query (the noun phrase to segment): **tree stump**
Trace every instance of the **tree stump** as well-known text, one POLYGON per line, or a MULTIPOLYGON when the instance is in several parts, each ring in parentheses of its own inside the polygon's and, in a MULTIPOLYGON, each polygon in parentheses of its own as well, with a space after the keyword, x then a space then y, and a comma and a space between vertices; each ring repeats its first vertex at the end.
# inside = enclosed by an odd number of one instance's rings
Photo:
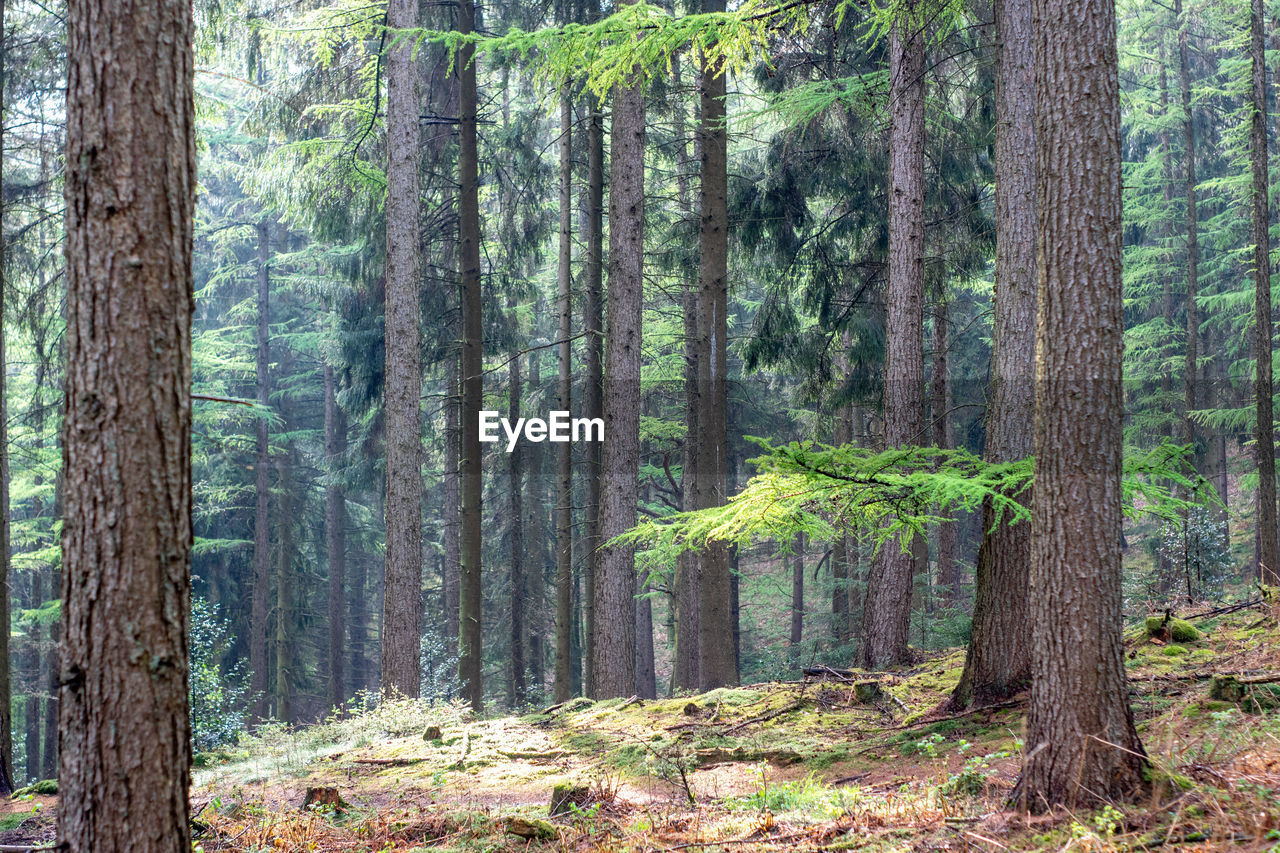
POLYGON ((318 807, 331 807, 335 810, 344 810, 348 805, 341 797, 337 789, 332 787, 308 787, 301 810, 306 811, 318 807))
POLYGON ((549 813, 552 817, 569 812, 575 806, 579 808, 586 806, 590 798, 590 788, 586 786, 570 784, 557 784, 553 789, 550 804, 549 813))

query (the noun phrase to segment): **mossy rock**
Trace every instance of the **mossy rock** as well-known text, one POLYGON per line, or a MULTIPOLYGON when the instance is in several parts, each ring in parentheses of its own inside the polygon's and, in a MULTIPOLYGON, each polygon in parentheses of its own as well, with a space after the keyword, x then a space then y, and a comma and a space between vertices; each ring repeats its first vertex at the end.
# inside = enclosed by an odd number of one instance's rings
POLYGON ((1212 678, 1209 694, 1211 699, 1230 703, 1249 713, 1258 713, 1280 708, 1280 684, 1251 684, 1229 675, 1217 675, 1212 678))
POLYGON ((423 740, 433 742, 442 740, 442 731, 440 727, 436 725, 430 725, 424 730, 423 740))
POLYGON ((44 779, 36 782, 28 786, 21 788, 14 792, 14 797, 33 795, 56 795, 58 792, 58 783, 56 779, 44 779))
POLYGON ((514 816, 507 819, 506 830, 507 834, 513 835, 528 840, 548 840, 558 837, 557 829, 547 821, 534 818, 529 818, 514 816))
POLYGON ((1175 618, 1166 619, 1162 616, 1153 616, 1146 619, 1144 625, 1147 636, 1154 638, 1177 643, 1190 643, 1199 641, 1202 636, 1200 631, 1188 621, 1175 618))
POLYGON ((1171 644, 1162 650, 1162 654, 1166 656, 1181 656, 1187 654, 1188 650, 1183 646, 1175 644, 1171 644))

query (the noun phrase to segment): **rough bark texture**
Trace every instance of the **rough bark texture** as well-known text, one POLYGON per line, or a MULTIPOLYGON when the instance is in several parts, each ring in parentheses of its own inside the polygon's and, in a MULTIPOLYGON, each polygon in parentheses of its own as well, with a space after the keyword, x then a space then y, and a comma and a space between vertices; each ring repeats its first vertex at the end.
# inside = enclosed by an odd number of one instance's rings
MULTIPOLYGON (((462 696, 478 711, 483 704, 481 607, 482 513, 482 456, 479 438, 479 413, 483 405, 483 342, 477 139, 477 94, 473 44, 459 49, 458 60, 460 87, 459 162, 459 188, 462 337, 462 382, 460 479, 461 491, 460 645, 459 676, 462 696)), ((458 30, 465 35, 475 31, 476 9, 474 0, 463 0, 459 6, 458 30)))
POLYGON ((653 630, 652 602, 648 595, 649 576, 647 571, 642 573, 637 582, 637 596, 635 603, 636 642, 634 695, 644 699, 656 699, 656 669, 653 630))
POLYGON ((789 642, 792 647, 797 646, 802 642, 803 634, 804 608, 804 542, 802 534, 796 536, 794 544, 794 553, 792 557, 792 582, 791 615, 789 642))
POLYGON ((460 426, 460 378, 458 352, 453 350, 446 366, 445 436, 444 491, 444 575, 443 579, 445 636, 452 648, 458 648, 460 598, 460 532, 461 524, 460 509, 459 464, 461 435, 460 426))
POLYGON ((1250 139, 1253 188, 1253 219, 1255 306, 1255 395, 1256 407, 1255 436, 1259 484, 1257 496, 1258 562, 1259 580, 1274 585, 1280 577, 1280 558, 1278 554, 1272 388, 1272 331, 1269 241, 1267 101, 1263 6, 1262 0, 1251 0, 1252 114, 1250 139))
MULTIPOLYGON (((250 626, 250 651, 251 691, 254 697, 254 719, 261 721, 267 718, 268 684, 267 651, 269 576, 269 425, 266 417, 259 417, 256 422, 255 475, 254 571, 250 626)), ((270 400, 269 283, 270 234, 268 222, 263 221, 257 224, 257 283, 256 382, 257 404, 265 409, 270 400)))
POLYGON ((590 640, 594 697, 601 698, 629 696, 634 686, 635 627, 634 612, 635 577, 634 550, 631 546, 604 544, 634 526, 637 514, 642 321, 645 114, 642 87, 639 81, 615 88, 611 141, 611 187, 609 203, 609 281, 605 362, 604 411, 605 437, 601 454, 599 531, 600 542, 594 587, 594 619, 609 630, 596 630, 590 640))
POLYGON ((1039 251, 1034 494, 1029 604, 1033 677, 1025 740, 1027 752, 1016 798, 1030 810, 1122 800, 1142 789, 1145 763, 1131 713, 1123 661, 1121 574, 1122 351, 1123 342, 1120 121, 1115 12, 1112 0, 1035 0, 1039 251))
POLYGON ((68 82, 65 199, 67 277, 65 422, 63 426, 64 518, 62 541, 64 628, 60 673, 59 839, 65 849, 74 853, 187 853, 191 850, 188 798, 191 758, 188 708, 188 636, 191 545, 191 399, 192 237, 196 172, 192 6, 181 0, 73 0, 68 5, 68 82))
MULTIPOLYGON (((572 279, 571 272, 572 250, 572 107, 569 90, 566 86, 561 92, 560 107, 559 174, 559 230, 557 288, 558 375, 557 409, 571 412, 572 380, 572 279)), ((572 614, 572 444, 565 442, 557 447, 556 537, 556 702, 563 702, 569 698, 570 633, 572 614)))
MULTIPOLYGON (((418 64, 412 56, 412 39, 390 49, 387 58, 387 144, 385 362, 385 524, 386 532, 382 634, 382 693, 416 698, 420 693, 421 543, 420 399, 421 391, 420 354, 419 125, 418 64)), ((412 0, 389 0, 386 22, 393 28, 411 28, 418 25, 418 4, 412 0)))
MULTIPOLYGON (((7 422, 7 383, 4 319, 7 283, 5 277, 6 244, 3 225, 4 215, 4 200, 0 196, 0 626, 10 626, 10 503, 9 499, 10 477, 7 422)), ((10 630, 0 630, 0 796, 14 791, 14 772, 12 756, 12 730, 10 652, 10 630)), ((3 36, 5 29, 5 1, 0 0, 0 185, 3 185, 3 143, 6 54, 3 36)))
MULTIPOLYGON (((1036 231, 1035 45, 1032 24, 1032 0, 996 0, 996 175, 995 192, 997 229, 991 381, 984 458, 993 463, 1025 458, 1032 453, 1034 440, 1035 389, 1034 384, 1036 309, 1036 231)), ((975 569, 975 598, 971 636, 962 676, 949 701, 954 709, 1001 701, 1027 686, 1031 676, 1026 594, 1031 550, 1031 525, 997 523, 992 504, 986 500, 982 513, 983 536, 975 569)))
MULTIPOLYGON (((923 318, 925 41, 918 2, 906 2, 890 33, 890 95, 889 266, 887 295, 885 411, 885 445, 889 448, 918 444, 922 441, 923 363, 922 330, 923 318)), ((908 641, 915 556, 892 542, 878 552, 869 576, 864 618, 864 665, 873 670, 910 661, 908 641)))
MULTIPOLYGON (((700 97, 699 284, 698 333, 707 358, 699 360, 698 375, 702 398, 698 429, 698 502, 700 509, 724 505, 727 498, 727 358, 728 260, 726 75, 704 66, 701 76, 700 97)), ((704 549, 698 588, 698 684, 703 691, 738 683, 736 658, 732 644, 731 578, 728 548, 724 543, 711 543, 704 549)), ((726 0, 703 0, 704 13, 724 12, 726 0)))
POLYGON ((336 381, 332 366, 326 364, 324 370, 325 407, 324 434, 326 463, 328 478, 325 489, 325 520, 328 575, 327 579, 328 663, 329 670, 328 700, 331 707, 340 708, 345 701, 344 678, 345 600, 344 596, 346 511, 344 491, 338 479, 346 449, 346 427, 345 416, 336 399, 336 381))
MULTIPOLYGON (((510 678, 508 686, 508 698, 510 706, 516 706, 525 701, 526 695, 524 650, 525 556, 523 490, 523 454, 521 445, 518 441, 508 456, 509 484, 509 518, 510 530, 509 543, 511 554, 509 585, 509 621, 508 625, 510 678)), ((509 420, 516 424, 521 416, 522 383, 519 352, 512 352, 509 367, 509 420)), ((535 566, 538 556, 536 550, 533 554, 535 566)))

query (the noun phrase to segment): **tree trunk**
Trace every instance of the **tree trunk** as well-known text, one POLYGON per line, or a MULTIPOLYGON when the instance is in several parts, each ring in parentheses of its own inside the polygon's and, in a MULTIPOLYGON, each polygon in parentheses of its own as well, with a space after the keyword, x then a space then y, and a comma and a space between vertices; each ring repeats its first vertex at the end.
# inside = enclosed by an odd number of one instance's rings
POLYGON ((64 506, 62 537, 63 637, 60 672, 59 841, 71 853, 186 853, 191 850, 188 798, 191 758, 188 706, 188 637, 191 546, 191 384, 192 252, 196 165, 192 6, 173 0, 138 5, 107 0, 72 0, 68 6, 68 53, 66 167, 66 399, 63 438, 64 506))
MULTIPOLYGON (((509 625, 509 637, 510 679, 508 687, 509 706, 515 707, 524 702, 526 697, 524 646, 524 620, 525 586, 524 558, 525 554, 524 527, 522 446, 519 441, 508 455, 509 477, 510 568, 509 625)), ((509 420, 517 424, 521 416, 521 399, 522 385, 519 351, 513 351, 510 356, 509 373, 509 420)))
MULTIPOLYGON (((832 638, 839 644, 847 643, 851 639, 850 626, 849 591, 850 581, 848 572, 851 540, 848 535, 840 535, 833 541, 830 562, 832 574, 832 592, 831 609, 833 620, 832 638)), ((835 417, 833 444, 840 446, 852 443, 852 424, 847 407, 841 407, 835 417)), ((848 354, 849 336, 847 332, 842 335, 840 352, 837 358, 837 369, 840 374, 847 376, 850 370, 848 354)))
POLYGON ((292 473, 296 458, 294 446, 290 442, 276 461, 279 497, 277 568, 274 647, 275 655, 275 675, 276 719, 286 723, 294 723, 293 704, 293 681, 295 669, 296 623, 294 602, 293 533, 293 509, 294 503, 292 473))
POLYGON ((804 604, 804 543, 803 534, 797 534, 794 540, 794 553, 792 557, 792 586, 790 632, 789 642, 792 647, 798 647, 803 638, 804 604))
POLYGON ((643 286, 644 170, 645 114, 641 82, 637 80, 615 87, 611 136, 610 247, 604 400, 605 440, 602 444, 598 561, 594 587, 594 620, 610 629, 595 631, 590 640, 594 697, 599 698, 629 696, 634 686, 635 624, 634 615, 635 571, 633 546, 607 543, 635 525, 637 511, 643 286))
MULTIPOLYGON (((922 428, 923 376, 922 325, 923 321, 925 41, 918 2, 906 2, 890 34, 890 122, 889 261, 886 334, 885 435, 887 449, 920 444, 922 428)), ((878 669, 910 661, 908 642, 915 547, 907 550, 891 541, 877 553, 869 580, 864 619, 864 666, 878 669)))
MULTIPOLYGON (((420 645, 421 595, 421 530, 420 407, 421 385, 420 358, 419 117, 418 64, 413 56, 413 40, 407 39, 387 52, 387 142, 385 364, 385 477, 385 549, 382 636, 382 692, 388 696, 418 697, 421 689, 420 645)), ((410 28, 418 26, 418 4, 412 0, 388 0, 387 23, 390 28, 410 28)))
POLYGON ((652 600, 648 597, 649 574, 644 570, 637 582, 638 595, 635 602, 636 646, 635 695, 643 699, 656 699, 656 673, 653 631, 652 600))
MULTIPOLYGON (((563 411, 571 411, 572 381, 572 301, 572 220, 572 108, 569 89, 567 85, 561 89, 560 103, 559 176, 559 229, 557 291, 558 374, 557 407, 563 411)), ((556 702, 566 702, 570 694, 570 634, 572 614, 572 445, 566 441, 557 448, 556 531, 556 702)))
POLYGON ((326 509, 325 519, 328 580, 327 600, 328 626, 329 703, 332 708, 340 709, 345 701, 343 656, 345 635, 344 624, 345 611, 344 592, 345 573, 346 519, 345 494, 339 479, 346 448, 346 417, 336 401, 336 382, 332 366, 326 364, 324 370, 325 408, 324 433, 325 451, 328 480, 325 487, 326 509))
MULTIPOLYGON (((459 681, 462 695, 476 711, 483 705, 481 608, 482 512, 482 458, 479 437, 479 413, 483 405, 483 342, 477 139, 477 87, 473 45, 468 43, 459 49, 457 64, 460 79, 459 184, 461 290, 463 327, 462 348, 462 383, 460 480, 461 484, 461 568, 459 681)), ((462 0, 459 6, 458 31, 466 36, 476 29, 476 9, 474 0, 462 0)))
POLYGON ((460 510, 459 465, 461 437, 460 423, 460 363, 457 351, 451 348, 446 365, 445 442, 443 527, 444 531, 444 613, 445 636, 451 648, 458 648, 460 593, 460 533, 461 523, 460 510))
MULTIPOLYGON (((28 692, 24 705, 24 739, 26 780, 36 780, 40 778, 41 699, 39 691, 42 656, 38 629, 30 631, 25 669, 29 681, 28 692)), ((40 570, 32 570, 30 574, 29 596, 28 605, 32 608, 39 608, 43 603, 44 597, 43 574, 40 570)))
POLYGON ((1188 47, 1188 24, 1182 13, 1182 0, 1175 0, 1174 9, 1178 21, 1179 71, 1185 145, 1186 197, 1186 346, 1184 376, 1184 442, 1197 445, 1195 459, 1197 469, 1203 467, 1202 448, 1198 446, 1197 431, 1190 412, 1199 408, 1198 377, 1199 370, 1198 359, 1199 315, 1197 300, 1198 296, 1198 263, 1199 259, 1195 131, 1192 110, 1188 47))
POLYGON ((1257 495, 1257 527, 1259 534, 1257 553, 1258 577, 1263 583, 1275 584, 1280 576, 1280 560, 1278 556, 1274 441, 1273 432, 1272 331, 1269 244, 1267 101, 1263 6, 1262 0, 1251 0, 1252 115, 1250 140, 1253 187, 1253 221, 1255 300, 1255 393, 1256 409, 1255 436, 1259 484, 1257 495))
MULTIPOLYGON (((10 591, 11 587, 10 542, 10 476, 7 421, 7 378, 6 333, 4 324, 7 283, 5 274, 7 249, 3 222, 5 209, 4 199, 0 195, 0 625, 6 629, 0 631, 0 796, 9 795, 14 789, 14 772, 12 752, 12 713, 11 706, 12 684, 10 665, 10 591)), ((6 2, 0 0, 0 186, 3 185, 3 147, 5 75, 7 57, 4 38, 6 2)))
MULTIPOLYGON (((991 384, 984 453, 986 461, 1000 463, 1026 458, 1033 452, 1035 403, 1036 235, 1035 35, 1032 24, 1033 0, 998 0, 996 4, 996 200, 997 230, 991 384)), ((953 708, 998 702, 1025 688, 1031 679, 1027 594, 1031 549, 1031 525, 998 523, 991 501, 983 501, 982 536, 975 572, 975 597, 971 635, 964 670, 949 702, 953 708)))
MULTIPOLYGON (((267 648, 269 587, 270 583, 269 548, 269 422, 261 410, 256 421, 254 552, 254 578, 251 608, 250 666, 251 674, 251 689, 254 705, 253 718, 259 722, 267 719, 268 685, 267 648)), ((269 406, 270 398, 269 278, 270 240, 269 224, 265 219, 257 224, 257 266, 256 270, 257 302, 256 379, 257 402, 263 411, 269 406)))
MULTIPOLYGON (((934 446, 945 449, 952 449, 954 445, 951 426, 950 410, 952 405, 948 350, 949 305, 946 294, 942 294, 933 312, 932 404, 933 412, 932 425, 934 446)), ((960 569, 954 558, 956 542, 956 523, 952 520, 938 524, 936 534, 936 562, 938 583, 949 605, 958 606, 960 599, 960 569)))
POLYGON ((1038 192, 1038 250, 1045 266, 1038 278, 1035 463, 1029 604, 1033 678, 1025 738, 1027 754, 1015 798, 1031 810, 1122 800, 1144 788, 1145 760, 1130 711, 1123 659, 1121 574, 1122 360, 1123 341, 1120 120, 1115 8, 1111 0, 1035 0, 1038 192))

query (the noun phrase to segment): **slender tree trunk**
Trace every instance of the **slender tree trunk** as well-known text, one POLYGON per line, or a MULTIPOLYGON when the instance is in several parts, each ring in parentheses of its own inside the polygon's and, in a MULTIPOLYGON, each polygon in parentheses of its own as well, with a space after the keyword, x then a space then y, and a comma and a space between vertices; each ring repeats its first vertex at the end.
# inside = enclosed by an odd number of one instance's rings
POLYGON ((461 526, 459 476, 461 435, 460 424, 460 363, 457 350, 450 349, 450 355, 446 367, 445 436, 444 495, 444 608, 445 636, 451 648, 457 649, 459 637, 460 579, 460 532, 461 526))
POLYGON ((327 601, 328 641, 328 701, 331 707, 340 709, 346 700, 343 661, 345 633, 344 627, 345 605, 344 601, 346 512, 344 491, 339 480, 346 448, 346 429, 345 416, 336 399, 336 384, 333 366, 326 364, 324 368, 325 416, 324 422, 326 466, 328 478, 325 489, 326 507, 325 522, 328 577, 327 601))
MULTIPOLYGON (((922 327, 923 317, 925 40, 920 3, 910 0, 904 6, 890 34, 890 117, 889 269, 887 299, 885 411, 885 438, 888 449, 920 444, 922 431, 923 375, 922 327)), ((864 620, 864 665, 873 670, 910 661, 909 636, 912 584, 916 561, 915 548, 905 551, 894 542, 878 551, 869 581, 864 620)))
MULTIPOLYGON (((952 434, 950 411, 952 403, 948 351, 949 304, 944 293, 935 307, 933 315, 932 401, 933 413, 932 425, 934 446, 951 450, 954 446, 952 434)), ((959 605, 960 569, 955 559, 956 535, 956 522, 952 520, 937 525, 936 558, 938 583, 950 606, 959 605)))
POLYGON ((635 525, 638 490, 639 435, 643 286, 644 172, 645 113, 641 81, 637 80, 614 88, 611 157, 609 280, 604 398, 605 440, 602 444, 598 561, 594 593, 594 618, 610 630, 596 630, 590 640, 594 695, 598 698, 629 696, 634 685, 635 625, 634 615, 635 571, 633 546, 606 543, 635 525))
POLYGON ((1199 408, 1198 377, 1199 373, 1198 356, 1199 323, 1198 296, 1198 263, 1199 259, 1196 163, 1196 144, 1191 99, 1191 90, 1188 51, 1188 24, 1182 13, 1182 0, 1174 0, 1175 15, 1179 21, 1178 45, 1179 53, 1179 73, 1185 146, 1186 202, 1186 350, 1184 374, 1184 425, 1183 440, 1190 444, 1197 444, 1195 458, 1197 468, 1203 467, 1202 450, 1198 445, 1197 431, 1190 413, 1199 408))
POLYGON ((792 558, 792 584, 790 633, 789 642, 792 647, 798 647, 803 638, 804 604, 804 543, 803 534, 798 534, 795 538, 793 547, 794 551, 792 558))
MULTIPOLYGON (((588 94, 589 115, 587 131, 587 156, 588 160, 584 238, 587 259, 584 272, 582 312, 585 341, 585 358, 583 388, 583 417, 603 418, 603 362, 604 346, 603 323, 603 226, 605 170, 604 165, 604 127, 602 107, 596 95, 588 94)), ((582 576, 583 592, 580 597, 584 635, 579 645, 582 656, 584 691, 591 695, 594 691, 591 651, 594 634, 595 580, 599 570, 600 517, 602 462, 601 443, 588 443, 583 452, 585 495, 583 549, 586 556, 582 576)), ((592 18, 598 18, 598 6, 592 18)))
MULTIPOLYGON (((385 364, 386 479, 384 512, 386 532, 382 634, 382 691, 387 696, 419 697, 421 686, 420 647, 421 595, 421 438, 420 415, 421 377, 420 359, 419 116, 418 64, 414 58, 411 38, 391 48, 387 57, 387 142, 385 364)), ((418 26, 418 4, 412 0, 388 0, 387 23, 390 28, 410 28, 418 26)))
MULTIPOLYGON (((564 85, 560 97, 559 181, 559 228, 557 294, 558 371, 557 406, 561 411, 570 411, 572 403, 572 300, 571 262, 572 258, 572 108, 569 87, 564 85)), ((566 441, 557 447, 556 527, 556 640, 555 701, 565 702, 570 696, 570 637, 572 613, 572 445, 566 441)))
POLYGON ((1015 798, 1032 810, 1121 800, 1143 789, 1145 761, 1129 705, 1123 658, 1121 574, 1122 358, 1123 341, 1120 118, 1115 9, 1111 0, 1034 0, 1036 51, 1038 195, 1038 250, 1044 265, 1038 279, 1035 462, 1029 603, 1033 679, 1025 738, 1027 754, 1015 798))
MULTIPOLYGON (((847 643, 850 639, 849 579, 848 570, 849 564, 850 538, 846 535, 839 535, 832 544, 832 552, 830 560, 833 584, 831 606, 833 621, 833 639, 840 644, 847 643)), ((842 407, 835 417, 833 444, 846 445, 852 443, 852 423, 848 416, 848 407, 842 407)), ((841 339, 842 347, 837 359, 837 371, 846 376, 850 369, 847 351, 849 340, 847 333, 841 339)))
POLYGON ((59 842, 69 853, 186 853, 191 850, 188 798, 191 758, 188 706, 188 640, 191 545, 191 383, 192 253, 196 166, 192 6, 175 0, 136 5, 110 0, 72 0, 68 6, 68 63, 65 179, 67 286, 65 421, 63 435, 64 507, 62 537, 63 637, 60 676, 59 842))
POLYGON ((275 718, 286 723, 294 723, 293 704, 294 652, 296 641, 295 633, 297 629, 294 600, 293 535, 293 494, 292 471, 296 457, 294 448, 291 442, 276 460, 279 501, 277 567, 274 647, 275 655, 275 687, 276 707, 275 718))
MULTIPOLYGON (((10 587, 11 576, 10 553, 10 475, 7 422, 7 378, 6 333, 4 322, 7 291, 6 269, 7 251, 4 228, 5 200, 0 195, 0 626, 4 626, 0 633, 0 796, 10 794, 15 789, 12 747, 12 713, 11 706, 12 684, 10 664, 10 587)), ((5 34, 5 1, 0 0, 0 186, 3 186, 3 133, 5 118, 3 111, 7 61, 5 34)))
POLYGON ((1252 115, 1250 142, 1253 185, 1253 221, 1255 300, 1255 397, 1256 407, 1255 436, 1259 484, 1257 495, 1257 528, 1259 532, 1257 559, 1259 578, 1264 583, 1275 584, 1280 576, 1280 559, 1278 555, 1274 441, 1273 432, 1272 330, 1269 243, 1267 100, 1263 0, 1251 0, 1252 115))
MULTIPOLYGON (((41 657, 39 631, 31 630, 26 658, 29 687, 24 706, 25 763, 26 779, 31 780, 40 779, 41 698, 40 693, 41 657)), ((43 572, 34 569, 30 574, 29 598, 28 605, 32 608, 39 608, 44 602, 43 572)))
MULTIPOLYGON (((701 352, 698 323, 698 295, 693 281, 685 275, 683 296, 685 429, 682 464, 681 510, 690 511, 698 508, 699 468, 698 461, 699 439, 698 417, 702 407, 699 368, 701 352)), ((701 553, 691 550, 680 552, 677 558, 672 605, 675 622, 672 689, 694 689, 698 686, 699 640, 698 614, 701 553)), ((676 97, 673 104, 673 134, 676 145, 677 198, 681 214, 690 220, 695 214, 692 199, 690 174, 693 167, 688 153, 684 97, 676 97)), ((683 85, 679 55, 672 57, 672 89, 679 92, 683 85)))
POLYGON ((370 616, 367 593, 369 554, 357 551, 350 583, 350 636, 351 640, 350 659, 350 693, 354 694, 362 690, 371 689, 375 686, 369 652, 370 616))
MULTIPOLYGON (((523 455, 521 446, 518 441, 508 456, 509 476, 509 511, 511 560, 510 564, 509 635, 510 679, 508 689, 509 704, 514 708, 524 702, 526 697, 524 648, 525 554, 523 493, 523 455)), ((521 400, 522 384, 519 352, 513 351, 510 356, 509 375, 509 420, 516 424, 521 416, 521 400)))
MULTIPOLYGON (((460 465, 461 495, 461 590, 459 679, 463 695, 477 711, 483 705, 481 608, 482 510, 483 471, 479 435, 479 413, 483 405, 483 342, 477 142, 477 86, 473 44, 460 47, 457 61, 460 79, 459 172, 460 249, 463 332, 462 347, 462 435, 460 465)), ((474 0, 462 0, 459 6, 458 31, 465 35, 475 31, 476 11, 474 0)))
MULTIPOLYGON (((254 558, 254 578, 251 608, 250 667, 255 720, 260 721, 267 719, 268 684, 267 651, 270 541, 269 536, 269 425, 265 415, 260 411, 256 421, 254 558)), ((256 277, 257 297, 256 386, 258 406, 265 410, 270 401, 270 340, 269 335, 270 295, 269 291, 270 225, 264 218, 257 225, 257 262, 256 277)))
MULTIPOLYGON (((996 0, 996 187, 997 237, 991 391, 986 427, 985 460, 998 463, 1026 458, 1033 452, 1035 406, 1036 248, 1035 32, 1032 24, 1034 0, 996 0)), ((998 524, 991 501, 983 501, 982 536, 975 572, 975 597, 971 637, 964 670, 949 702, 953 708, 998 702, 1025 688, 1031 679, 1027 592, 1031 550, 1031 524, 998 524)))
POLYGON ((653 632, 652 600, 648 597, 649 575, 647 571, 643 571, 637 582, 638 595, 635 601, 636 647, 636 678, 634 695, 644 699, 653 699, 657 697, 656 688, 656 671, 653 632))

